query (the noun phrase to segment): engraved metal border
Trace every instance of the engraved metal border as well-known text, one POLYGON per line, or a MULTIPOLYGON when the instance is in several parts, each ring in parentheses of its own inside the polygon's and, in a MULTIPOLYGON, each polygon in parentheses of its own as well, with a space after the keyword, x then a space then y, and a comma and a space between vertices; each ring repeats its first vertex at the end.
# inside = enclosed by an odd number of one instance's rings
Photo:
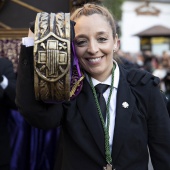
POLYGON ((53 102, 68 101, 70 98, 70 64, 71 60, 70 39, 70 13, 56 13, 58 14, 42 12, 37 14, 35 24, 35 32, 34 55, 34 84, 35 96, 37 100, 42 100, 46 102, 53 102))

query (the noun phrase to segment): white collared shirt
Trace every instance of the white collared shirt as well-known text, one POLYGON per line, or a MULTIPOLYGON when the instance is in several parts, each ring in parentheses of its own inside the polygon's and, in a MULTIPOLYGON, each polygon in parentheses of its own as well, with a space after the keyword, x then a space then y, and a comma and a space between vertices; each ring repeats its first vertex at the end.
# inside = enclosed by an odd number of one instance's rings
MULTIPOLYGON (((113 61, 116 65, 116 67, 114 73, 114 82, 113 87, 114 87, 112 92, 110 104, 109 108, 110 118, 109 135, 110 139, 109 137, 110 151, 112 150, 113 140, 115 124, 116 110, 117 95, 117 91, 119 82, 119 79, 120 71, 117 63, 114 59, 113 61)), ((92 80, 94 87, 98 84, 101 83, 101 84, 105 84, 111 86, 112 76, 111 74, 104 82, 101 82, 93 78, 92 79, 92 80)), ((107 103, 110 91, 110 86, 103 94, 104 97, 106 102, 107 103)), ((88 79, 86 75, 87 81, 88 79)), ((107 121, 106 122, 107 124, 107 121)))
POLYGON ((34 46, 34 38, 30 37, 23 37, 22 40, 22 44, 26 46, 27 47, 34 46))

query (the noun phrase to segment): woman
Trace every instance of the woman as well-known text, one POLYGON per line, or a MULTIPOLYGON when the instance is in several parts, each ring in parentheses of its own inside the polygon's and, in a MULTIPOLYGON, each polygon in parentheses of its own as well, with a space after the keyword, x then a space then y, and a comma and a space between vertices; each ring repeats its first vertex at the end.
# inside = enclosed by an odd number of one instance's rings
MULTIPOLYGON (((33 74, 30 70, 32 53, 32 47, 22 47, 18 72, 17 91, 17 96, 16 101, 21 114, 34 126, 41 128, 49 128, 62 126, 62 142, 63 147, 62 162, 62 170, 100 170, 104 169, 129 170, 148 170, 148 146, 150 152, 153 165, 155 170, 166 169, 170 169, 170 121, 164 100, 157 86, 153 85, 153 80, 151 79, 144 85, 139 81, 133 83, 126 80, 133 80, 132 74, 128 77, 129 71, 116 61, 114 53, 118 50, 119 46, 115 23, 114 19, 108 10, 104 7, 92 4, 85 4, 83 7, 78 9, 72 14, 71 19, 76 22, 74 43, 77 56, 82 69, 84 70, 85 77, 83 81, 83 87, 79 95, 69 102, 65 102, 57 104, 49 104, 35 100, 33 82, 33 74), (102 113, 95 89, 97 84, 105 84, 109 87, 102 93, 106 101, 106 118, 103 118, 102 113)), ((136 81, 141 75, 140 71, 133 71, 133 75, 136 74, 136 81)))

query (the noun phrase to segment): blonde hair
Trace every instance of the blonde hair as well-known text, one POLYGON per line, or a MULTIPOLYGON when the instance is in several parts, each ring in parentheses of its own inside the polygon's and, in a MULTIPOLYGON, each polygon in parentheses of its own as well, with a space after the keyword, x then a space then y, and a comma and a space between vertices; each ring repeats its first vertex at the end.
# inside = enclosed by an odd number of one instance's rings
POLYGON ((113 16, 109 10, 105 7, 100 5, 87 3, 88 4, 85 4, 81 7, 75 10, 71 15, 71 20, 73 20, 73 21, 81 17, 82 16, 87 16, 95 14, 99 14, 105 17, 106 19, 109 23, 112 29, 113 33, 113 37, 115 38, 116 34, 116 23, 114 18, 113 17, 113 16))

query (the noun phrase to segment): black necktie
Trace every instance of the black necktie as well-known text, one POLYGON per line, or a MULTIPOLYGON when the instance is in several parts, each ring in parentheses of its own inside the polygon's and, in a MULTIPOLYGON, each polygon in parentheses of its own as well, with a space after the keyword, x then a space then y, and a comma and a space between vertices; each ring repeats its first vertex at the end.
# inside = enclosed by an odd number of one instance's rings
POLYGON ((103 94, 107 89, 109 86, 105 84, 99 84, 95 86, 96 91, 99 103, 100 107, 104 120, 105 122, 106 118, 106 104, 103 94))

